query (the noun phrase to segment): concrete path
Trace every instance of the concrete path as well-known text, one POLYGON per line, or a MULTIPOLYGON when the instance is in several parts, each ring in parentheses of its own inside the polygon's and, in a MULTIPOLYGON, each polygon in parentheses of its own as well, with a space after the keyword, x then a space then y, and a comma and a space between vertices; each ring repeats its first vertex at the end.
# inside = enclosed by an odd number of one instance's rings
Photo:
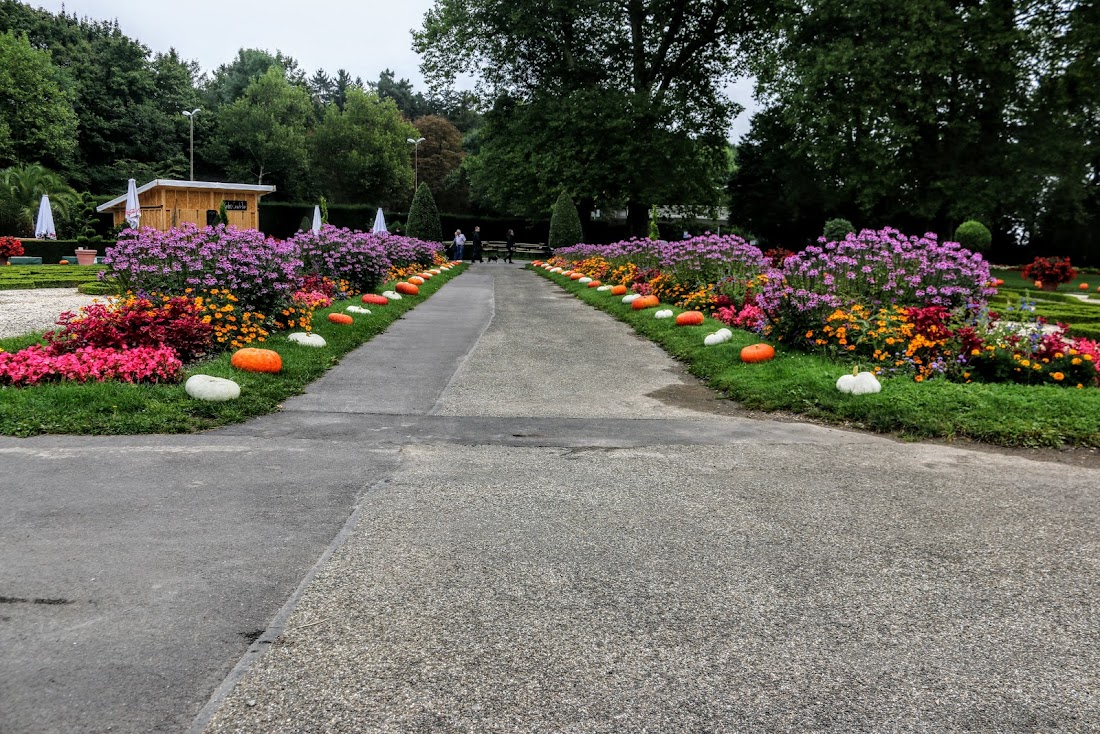
POLYGON ((208 731, 213 732, 1094 731, 1100 718, 1099 470, 937 446, 912 444, 794 422, 749 419, 701 387, 651 344, 531 273, 500 264, 476 266, 352 355, 279 414, 201 436, 1 439, 0 603, 0 731, 208 731))

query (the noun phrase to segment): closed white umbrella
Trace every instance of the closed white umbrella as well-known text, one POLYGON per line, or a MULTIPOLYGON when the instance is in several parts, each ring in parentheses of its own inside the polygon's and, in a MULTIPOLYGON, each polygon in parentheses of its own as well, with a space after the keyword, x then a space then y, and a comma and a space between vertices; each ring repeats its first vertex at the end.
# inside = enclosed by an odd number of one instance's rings
POLYGON ((320 231, 322 223, 320 208, 319 206, 315 206, 315 208, 311 230, 316 233, 320 231))
POLYGON ((128 186, 125 207, 125 219, 127 223, 131 228, 136 229, 140 226, 141 210, 136 189, 136 181, 132 177, 128 182, 128 186))
POLYGON ((56 231, 50 203, 47 195, 43 195, 40 201, 40 205, 36 221, 35 232, 35 237, 39 239, 56 239, 56 231))
POLYGON ((372 231, 374 233, 388 233, 388 230, 385 221, 382 208, 378 208, 372 231))

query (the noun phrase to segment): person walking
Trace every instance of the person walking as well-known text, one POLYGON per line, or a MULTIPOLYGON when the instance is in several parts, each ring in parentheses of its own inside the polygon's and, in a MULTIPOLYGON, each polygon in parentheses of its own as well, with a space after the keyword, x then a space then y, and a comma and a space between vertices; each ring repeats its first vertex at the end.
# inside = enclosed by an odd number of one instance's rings
POLYGON ((460 229, 456 229, 455 235, 453 241, 454 259, 461 262, 463 260, 464 246, 466 239, 460 229))
POLYGON ((506 250, 504 262, 509 264, 513 263, 513 257, 515 249, 515 238, 513 230, 509 229, 506 236, 506 250))
POLYGON ((471 261, 484 262, 482 251, 482 244, 479 226, 475 226, 471 240, 472 244, 471 261))

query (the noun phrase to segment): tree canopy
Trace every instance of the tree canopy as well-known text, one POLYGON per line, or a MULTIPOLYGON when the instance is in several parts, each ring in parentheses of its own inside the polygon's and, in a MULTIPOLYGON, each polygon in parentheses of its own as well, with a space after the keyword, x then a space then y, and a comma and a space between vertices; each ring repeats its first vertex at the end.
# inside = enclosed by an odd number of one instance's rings
POLYGON ((486 170, 509 174, 498 187, 492 174, 474 185, 499 205, 517 211, 549 207, 548 192, 564 188, 591 206, 627 205, 642 227, 650 203, 714 204, 718 197, 717 182, 724 172, 726 135, 736 106, 725 97, 723 88, 741 68, 736 55, 736 41, 753 26, 754 3, 723 0, 578 0, 437 0, 414 39, 414 47, 425 57, 421 68, 434 90, 448 88, 461 73, 477 77, 481 96, 493 102, 493 111, 480 137, 486 170), (545 146, 547 128, 556 131, 555 145, 545 146), (693 165, 678 165, 686 153, 693 165), (594 161, 614 161, 593 166, 594 161))

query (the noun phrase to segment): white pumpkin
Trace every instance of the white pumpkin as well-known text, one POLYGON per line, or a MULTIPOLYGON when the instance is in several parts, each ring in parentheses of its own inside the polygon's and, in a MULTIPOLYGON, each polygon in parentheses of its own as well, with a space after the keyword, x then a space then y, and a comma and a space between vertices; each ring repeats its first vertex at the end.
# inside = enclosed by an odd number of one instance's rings
POLYGON ((723 341, 729 341, 733 335, 731 330, 727 328, 721 328, 714 334, 721 336, 723 339, 723 341))
POLYGON ((386 291, 381 294, 385 297, 390 300, 401 300, 402 298, 401 294, 399 294, 393 291, 386 291))
POLYGON ((604 292, 609 291, 615 286, 609 285, 603 285, 596 288, 597 292, 604 292))
POLYGON ((704 342, 704 346, 713 346, 724 343, 726 340, 723 336, 717 333, 713 333, 715 334, 710 334, 705 337, 704 342))
POLYGON ((442 273, 440 269, 434 269, 434 268, 427 271, 428 272, 434 275, 438 275, 442 273))
POLYGON ((864 371, 857 374, 847 374, 840 377, 837 381, 836 386, 839 391, 853 395, 857 395, 877 393, 881 391, 881 385, 873 373, 864 371))
POLYGON ((302 332, 295 332, 288 335, 288 341, 302 345, 317 348, 325 347, 327 344, 326 340, 318 334, 302 332))
POLYGON ((564 270, 560 267, 555 267, 550 270, 551 273, 562 273, 563 271, 564 270))
POLYGON ((371 314, 370 310, 357 305, 351 305, 345 308, 347 312, 359 314, 371 314))
POLYGON ((671 309, 662 309, 655 312, 654 317, 658 319, 667 319, 673 317, 674 313, 671 309))
POLYGON ((185 384, 185 392, 193 398, 206 401, 219 402, 237 399, 240 395, 240 386, 232 380, 206 375, 198 374, 190 377, 185 384))
POLYGON ((622 303, 629 304, 641 297, 641 294, 628 294, 622 298, 622 303))
POLYGON ((578 280, 579 283, 584 284, 591 283, 593 279, 589 277, 586 276, 579 279, 578 280))

